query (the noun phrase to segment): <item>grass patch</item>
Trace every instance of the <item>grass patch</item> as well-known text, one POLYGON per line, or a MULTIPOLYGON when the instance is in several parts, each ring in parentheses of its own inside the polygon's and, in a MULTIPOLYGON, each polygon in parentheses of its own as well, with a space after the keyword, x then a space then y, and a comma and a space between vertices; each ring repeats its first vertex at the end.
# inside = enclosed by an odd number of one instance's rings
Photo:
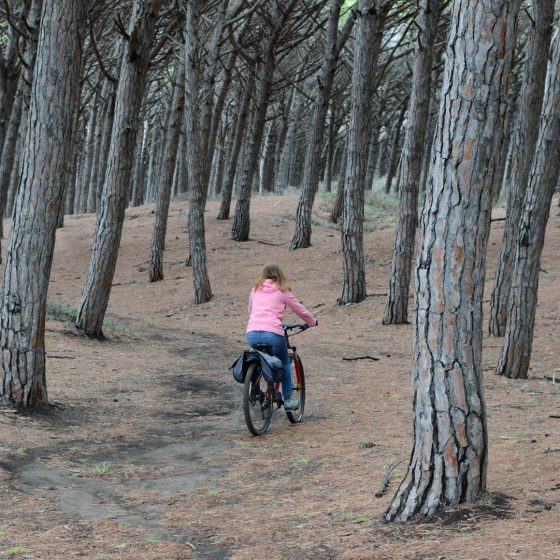
POLYGON ((77 314, 77 308, 62 300, 55 299, 47 301, 46 318, 49 320, 63 322, 73 322, 77 314))
POLYGON ((113 468, 113 465, 109 462, 105 462, 105 461, 98 465, 95 465, 93 469, 97 474, 105 474, 111 472, 113 468))
POLYGON ((347 513, 342 516, 342 520, 345 521, 349 521, 357 524, 362 523, 366 521, 366 516, 359 514, 351 513, 347 513))

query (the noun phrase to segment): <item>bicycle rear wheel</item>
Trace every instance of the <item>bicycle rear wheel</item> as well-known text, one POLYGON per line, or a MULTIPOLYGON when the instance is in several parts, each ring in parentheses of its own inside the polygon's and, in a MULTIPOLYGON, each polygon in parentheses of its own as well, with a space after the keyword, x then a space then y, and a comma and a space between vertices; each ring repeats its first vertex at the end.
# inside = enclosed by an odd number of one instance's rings
POLYGON ((298 409, 293 411, 286 411, 287 418, 292 423, 300 423, 303 421, 305 404, 305 378, 303 365, 301 360, 298 355, 294 360, 293 355, 290 355, 291 368, 292 372, 292 398, 297 399, 299 403, 298 409))
POLYGON ((253 363, 248 368, 244 382, 243 407, 246 424, 251 434, 255 436, 263 435, 267 431, 270 424, 273 411, 273 403, 271 399, 271 393, 269 385, 263 376, 257 364, 253 363))

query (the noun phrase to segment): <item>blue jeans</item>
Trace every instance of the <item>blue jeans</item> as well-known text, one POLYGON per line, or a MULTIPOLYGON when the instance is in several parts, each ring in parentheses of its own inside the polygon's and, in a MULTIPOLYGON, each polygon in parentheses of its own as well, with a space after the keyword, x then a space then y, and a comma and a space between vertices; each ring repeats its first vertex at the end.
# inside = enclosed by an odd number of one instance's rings
POLYGON ((252 331, 247 333, 247 341, 250 347, 254 347, 259 344, 267 344, 271 346, 273 355, 282 361, 284 368, 284 373, 282 381, 282 392, 284 400, 290 398, 292 393, 292 385, 290 361, 287 347, 285 337, 276 333, 265 331, 252 331))

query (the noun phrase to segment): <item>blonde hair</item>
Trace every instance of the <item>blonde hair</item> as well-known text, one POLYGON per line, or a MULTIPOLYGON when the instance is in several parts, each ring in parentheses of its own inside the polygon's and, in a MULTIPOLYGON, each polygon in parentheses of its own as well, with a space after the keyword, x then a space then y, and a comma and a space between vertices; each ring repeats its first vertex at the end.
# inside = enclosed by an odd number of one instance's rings
POLYGON ((287 282, 286 276, 283 270, 277 263, 269 262, 263 266, 261 271, 253 283, 252 288, 256 290, 261 289, 265 280, 269 279, 274 281, 279 289, 283 291, 288 291, 290 288, 287 282))

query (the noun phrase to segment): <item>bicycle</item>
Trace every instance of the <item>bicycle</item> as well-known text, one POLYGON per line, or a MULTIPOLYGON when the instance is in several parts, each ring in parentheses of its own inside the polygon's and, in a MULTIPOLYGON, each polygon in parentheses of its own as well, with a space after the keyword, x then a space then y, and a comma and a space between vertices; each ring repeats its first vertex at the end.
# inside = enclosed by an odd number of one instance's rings
MULTIPOLYGON (((283 406, 283 400, 280 390, 280 381, 267 381, 263 375, 258 361, 254 361, 247 369, 244 383, 243 400, 243 407, 246 424, 251 434, 258 436, 265 434, 269 427, 274 410, 283 406)), ((286 411, 286 415, 289 421, 294 424, 303 422, 305 402, 305 379, 303 365, 295 345, 291 343, 290 338, 308 329, 310 325, 304 324, 283 324, 284 334, 289 354, 292 373, 292 380, 293 390, 292 397, 297 399, 299 406, 294 410, 286 411)), ((256 345, 255 350, 272 355, 270 345, 256 345)))

